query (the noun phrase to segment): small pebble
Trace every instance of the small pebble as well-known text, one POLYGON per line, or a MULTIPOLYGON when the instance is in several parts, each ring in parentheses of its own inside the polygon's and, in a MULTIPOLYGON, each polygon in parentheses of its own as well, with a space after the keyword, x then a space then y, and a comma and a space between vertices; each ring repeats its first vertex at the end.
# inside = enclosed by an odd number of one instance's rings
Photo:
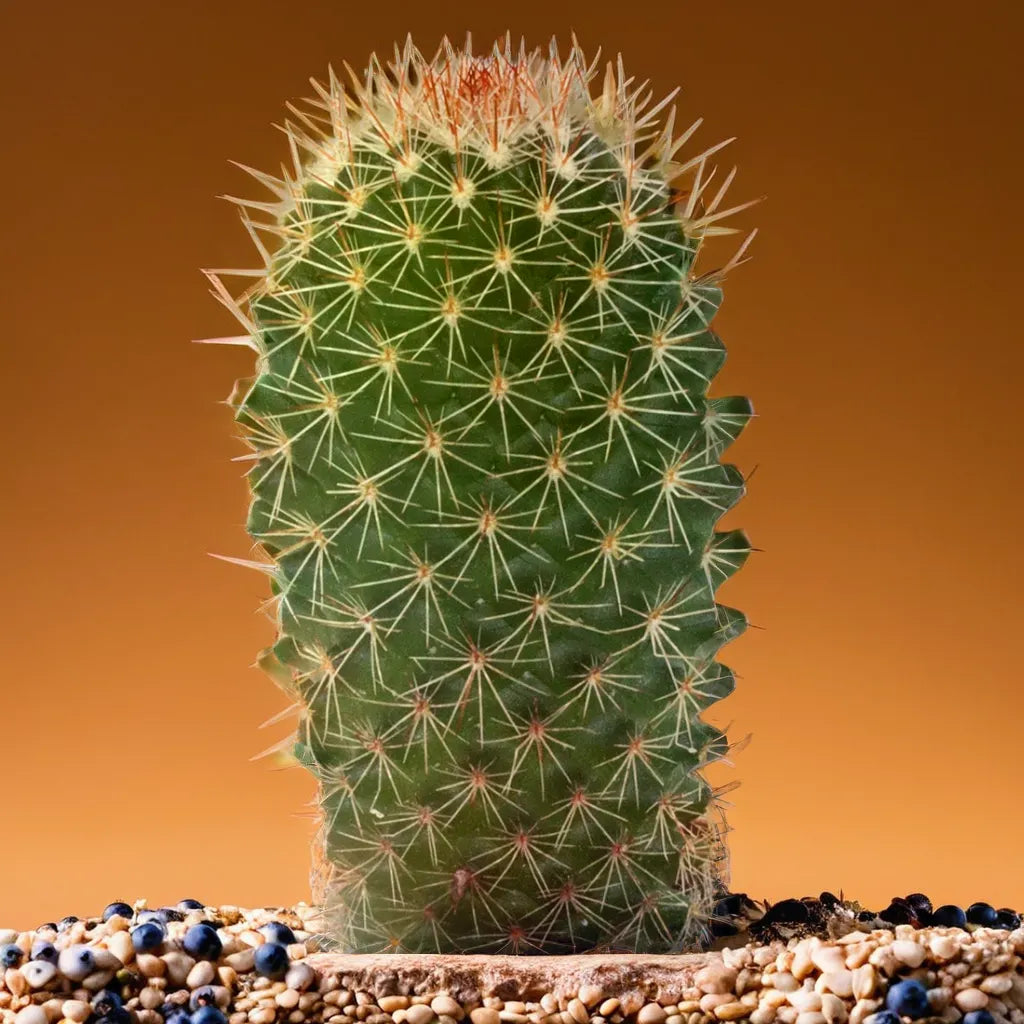
POLYGON ((95 964, 93 952, 87 946, 80 944, 74 944, 61 951, 58 960, 58 970, 67 978, 74 981, 81 981, 93 973, 95 964))
POLYGON ((891 945, 892 952, 899 961, 912 968, 920 966, 926 956, 924 947, 918 942, 907 940, 896 940, 891 945))
POLYGON ((410 1024, 427 1024, 435 1018, 435 1012, 428 1004, 414 1004, 406 1010, 405 1020, 410 1024))
POLYGON ((667 1016, 666 1009, 656 1002, 648 1002, 640 1008, 637 1014, 637 1024, 663 1024, 667 1016))
POLYGON ((461 1019, 465 1015, 464 1011, 457 1001, 447 994, 439 994, 432 999, 430 1003, 431 1009, 439 1016, 445 1015, 457 1020, 461 1019))
POLYGON ((964 1013, 983 1009, 989 1004, 989 996, 984 992, 977 988, 966 988, 954 994, 954 1001, 957 1007, 964 1013))
POLYGON ((85 1001, 72 999, 64 1001, 61 1006, 61 1012, 65 1018, 78 1024, 82 1024, 92 1015, 92 1007, 90 1003, 85 1001))
POLYGON ((30 1004, 20 1009, 17 1013, 15 1017, 16 1024, 49 1024, 48 1018, 46 1012, 41 1006, 34 1004, 30 1004))
POLYGON ((196 989, 209 984, 216 978, 216 968, 214 963, 209 960, 203 960, 196 963, 190 970, 186 978, 186 985, 191 989, 196 989))
POLYGON ((32 989, 42 988, 52 980, 57 974, 57 966, 47 961, 35 960, 25 964, 19 969, 32 989))
POLYGON ((315 979, 315 973, 309 965, 303 962, 296 962, 291 965, 284 978, 285 983, 289 989, 293 989, 301 993, 310 987, 315 979))
POLYGON ((723 1021, 733 1021, 749 1016, 752 1012, 753 1008, 746 1004, 738 1001, 732 1001, 720 1005, 715 1008, 713 1012, 716 1019, 723 1021))

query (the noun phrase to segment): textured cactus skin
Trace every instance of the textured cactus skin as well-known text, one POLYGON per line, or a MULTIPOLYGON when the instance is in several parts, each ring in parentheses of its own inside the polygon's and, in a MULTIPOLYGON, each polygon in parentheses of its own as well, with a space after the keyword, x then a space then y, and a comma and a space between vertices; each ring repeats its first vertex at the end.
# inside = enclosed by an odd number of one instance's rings
POLYGON ((239 306, 229 299, 259 355, 256 376, 238 382, 229 401, 251 451, 249 532, 266 554, 279 635, 259 661, 301 705, 294 754, 318 779, 320 865, 316 885, 339 949, 348 952, 575 952, 606 946, 656 953, 692 948, 702 936, 726 858, 715 796, 699 770, 728 751, 725 734, 698 716, 733 689, 733 676, 715 654, 746 627, 742 613, 715 602, 715 591, 752 550, 742 531, 715 531, 716 522, 744 493, 743 477, 720 457, 753 414, 747 398, 706 395, 726 351, 709 325, 721 301, 720 273, 698 276, 693 266, 702 238, 722 230, 698 180, 688 193, 673 193, 671 129, 654 134, 621 73, 610 70, 596 101, 585 86, 594 73, 575 48, 567 61, 498 49, 483 59, 445 45, 431 63, 407 45, 388 75, 372 60, 364 86, 318 88, 323 125, 313 134, 289 124, 289 139, 312 155, 275 187, 272 230, 283 240, 239 306), (527 118, 513 108, 532 92, 542 95, 527 118))

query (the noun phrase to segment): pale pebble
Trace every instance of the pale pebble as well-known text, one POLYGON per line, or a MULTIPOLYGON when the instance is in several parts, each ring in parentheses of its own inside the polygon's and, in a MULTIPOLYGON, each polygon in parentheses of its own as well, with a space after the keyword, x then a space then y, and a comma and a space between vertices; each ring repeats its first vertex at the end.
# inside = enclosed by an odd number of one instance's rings
POLYGON ((706 993, 701 998, 699 1002, 700 1010, 705 1014, 713 1014, 716 1007, 735 1000, 733 993, 706 993))
POLYGON ((704 993, 715 993, 719 994, 732 992, 737 978, 737 970, 720 963, 713 963, 707 965, 696 972, 694 976, 694 982, 704 993))
POLYGON ((925 959, 925 949, 919 942, 904 939, 898 939, 890 945, 892 952, 899 961, 912 968, 917 968, 925 959))
POLYGON ((194 964, 194 966, 190 969, 186 978, 186 984, 188 988, 193 990, 212 983, 216 975, 216 969, 214 964, 208 960, 201 960, 194 964))
POLYGON ((253 1024, 273 1024, 276 1018, 276 1009, 273 1007, 259 1007, 248 1012, 248 1020, 253 1024))
POLYGON ((848 1017, 848 1009, 846 1004, 839 995, 825 992, 822 996, 822 1003, 821 1012, 828 1024, 845 1024, 848 1017))
POLYGON ((231 954, 224 958, 224 963, 239 974, 244 974, 252 972, 254 967, 254 950, 250 947, 239 952, 231 954))
POLYGON ((31 988, 35 989, 42 988, 52 980, 57 974, 57 966, 46 961, 35 960, 24 963, 20 969, 23 976, 27 981, 31 988))
POLYGON ((409 996, 401 994, 380 996, 376 1001, 381 1010, 386 1013, 391 1014, 400 1009, 405 1010, 410 1004, 410 1000, 409 996))
POLYGON ((303 962, 295 962, 288 970, 284 980, 289 989, 293 989, 301 993, 310 987, 315 979, 315 973, 309 965, 303 962))
POLYGON ((844 953, 841 949, 833 946, 821 946, 811 951, 810 956, 813 963, 821 973, 836 972, 846 969, 844 953))
POLYGON ((18 1011, 15 1017, 16 1024, 49 1024, 46 1012, 42 1007, 36 1004, 29 1004, 18 1011))
POLYGON ((480 1006, 470 1011, 470 1018, 473 1024, 500 1024, 500 1019, 498 1011, 490 1007, 480 1006))
POLYGON ((166 966, 166 973, 169 980, 174 986, 179 987, 184 985, 189 974, 196 961, 191 957, 182 951, 172 951, 162 955, 160 958, 166 966))
POLYGON ((72 944, 59 953, 57 966, 61 974, 73 981, 82 981, 94 971, 94 964, 91 950, 86 946, 79 944, 72 944))
POLYGON ((714 1015, 718 1020, 727 1021, 737 1020, 750 1015, 753 1008, 746 1004, 737 1001, 733 1001, 716 1006, 714 1010, 714 1015))
POLYGON ((760 1005, 751 1013, 750 1018, 751 1024, 773 1024, 777 1011, 774 1006, 760 1005))
POLYGON ((9 993, 16 997, 24 996, 29 990, 30 986, 27 979, 18 968, 7 968, 3 974, 3 983, 9 993))
POLYGON ((145 1009, 155 1009, 161 1005, 164 1001, 163 993, 157 989, 150 986, 146 986, 140 991, 138 996, 140 1005, 145 1009))
POLYGON ((999 996, 1008 993, 1013 987, 1013 980, 1011 976, 1007 974, 993 974, 982 980, 979 987, 984 992, 990 995, 999 996))
MULTIPOLYGON (((603 988, 597 985, 589 984, 580 986, 578 994, 578 998, 588 1009, 597 1005, 603 998, 605 994, 603 988)), ((484 1024, 484 1022, 479 1023, 484 1024)))
POLYGON ((577 997, 570 1000, 567 1008, 570 1015, 577 1024, 588 1024, 589 1018, 589 1012, 586 1005, 580 998, 577 997))
POLYGON ((65 1000, 61 1006, 61 1012, 65 1018, 78 1024, 82 1024, 92 1015, 92 1008, 89 1002, 78 1000, 65 1000))
POLYGON ((853 993, 853 972, 847 969, 843 969, 824 973, 816 981, 815 986, 819 991, 823 990, 843 998, 850 998, 853 993))
POLYGON ((110 981, 114 978, 116 972, 109 970, 96 971, 88 975, 80 982, 81 986, 91 992, 96 992, 108 985, 110 981))
POLYGON ((436 1015, 429 1005, 423 1004, 414 1004, 406 1010, 406 1015, 405 1019, 411 1024, 427 1024, 434 1019, 436 1015))
POLYGON ((810 950, 805 947, 798 947, 795 952, 790 970, 790 972, 799 982, 812 973, 814 969, 814 964, 810 954, 810 950))
POLYGON ((796 1008, 799 1013, 812 1012, 820 1011, 822 1004, 822 998, 820 994, 814 990, 800 989, 789 994, 788 1001, 790 1005, 796 1008))
POLYGON ((854 997, 859 1000, 863 1000, 873 995, 877 981, 877 973, 873 965, 866 963, 852 971, 852 988, 854 997))
POLYGON ((637 1024, 663 1024, 667 1016, 666 1009, 656 1002, 646 1002, 639 1010, 637 1014, 637 1024))
POLYGON ((277 1005, 285 1009, 291 1010, 297 1007, 299 1000, 299 993, 292 989, 287 989, 283 992, 277 993, 275 997, 275 1001, 277 1005))
POLYGON ((136 958, 136 965, 143 976, 148 979, 164 977, 167 970, 167 965, 160 957, 149 953, 139 953, 136 958))
POLYGON ((116 971, 121 969, 124 965, 123 961, 108 949, 97 947, 91 947, 93 952, 94 960, 97 968, 116 971))
POLYGON ((122 964, 127 965, 135 960, 135 955, 134 945, 129 932, 125 931, 118 931, 107 937, 107 949, 120 960, 122 964))
POLYGON ((967 988, 955 993, 954 997, 954 1001, 957 1007, 964 1013, 979 1010, 985 1008, 989 1001, 989 996, 979 989, 975 988, 967 988))
POLYGON ((795 978, 793 974, 787 971, 780 971, 770 976, 772 982, 772 986, 777 990, 785 993, 794 992, 800 988, 800 982, 795 978))
POLYGON ((439 1016, 445 1015, 453 1018, 458 1021, 465 1015, 464 1011, 457 1001, 449 995, 441 993, 437 995, 431 1000, 430 1005, 431 1009, 439 1016))
POLYGON ((826 1024, 826 1019, 820 1011, 805 1011, 799 1013, 796 1019, 796 1024, 826 1024))

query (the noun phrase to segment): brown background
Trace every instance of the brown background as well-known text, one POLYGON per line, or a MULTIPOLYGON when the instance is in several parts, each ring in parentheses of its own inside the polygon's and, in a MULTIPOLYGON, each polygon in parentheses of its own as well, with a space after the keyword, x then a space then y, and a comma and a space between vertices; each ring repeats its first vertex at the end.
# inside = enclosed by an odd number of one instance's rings
POLYGON ((457 0, 441 18, 424 4, 181 0, 47 4, 16 0, 1 11, 4 357, 2 788, 0 795, 0 925, 25 927, 68 913, 96 913, 113 898, 275 904, 308 897, 311 777, 247 758, 287 734, 287 722, 256 730, 286 699, 251 663, 273 629, 255 609, 268 592, 265 578, 206 556, 208 551, 247 557, 245 466, 225 399, 235 378, 252 371, 250 351, 191 344, 189 339, 236 333, 232 319, 208 294, 199 267, 256 266, 256 253, 225 194, 270 198, 228 159, 276 173, 288 150, 273 122, 343 59, 358 67, 408 32, 431 53, 443 32, 485 46, 508 28, 534 46, 575 29, 587 51, 622 52, 628 70, 663 94, 680 83, 680 122, 703 116, 700 143, 738 135, 722 162, 739 164, 735 200, 769 196, 738 223, 761 228, 751 262, 732 275, 718 325, 731 355, 712 392, 750 394, 759 414, 729 456, 751 478, 749 494, 720 524, 746 528, 760 552, 718 594, 758 625, 722 653, 740 675, 738 690, 709 717, 754 742, 711 780, 742 779, 729 811, 734 888, 771 899, 840 889, 872 906, 919 888, 937 900, 1022 906, 1021 695, 1021 277, 1020 4, 934 2, 629 4, 518 2, 510 9, 457 0))

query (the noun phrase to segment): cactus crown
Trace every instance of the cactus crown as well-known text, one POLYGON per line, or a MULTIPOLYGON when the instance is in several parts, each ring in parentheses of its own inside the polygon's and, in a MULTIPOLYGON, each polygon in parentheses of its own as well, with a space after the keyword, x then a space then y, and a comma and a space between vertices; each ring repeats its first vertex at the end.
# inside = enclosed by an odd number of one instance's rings
POLYGON ((575 45, 564 63, 556 50, 512 53, 507 40, 485 57, 444 44, 429 61, 408 42, 386 68, 373 57, 363 78, 331 79, 286 128, 295 170, 278 179, 253 171, 277 202, 237 201, 271 216, 271 224, 244 219, 265 261, 254 284, 236 302, 211 271, 216 294, 242 322, 258 368, 228 399, 251 452, 249 531, 268 556, 277 639, 259 661, 294 698, 301 715, 293 753, 318 779, 319 826, 314 887, 341 950, 571 952, 608 945, 641 951, 676 951, 700 941, 727 867, 719 802, 699 771, 728 750, 724 733, 700 720, 701 711, 732 691, 733 675, 714 655, 746 625, 741 613, 714 602, 716 586, 741 565, 751 549, 742 531, 715 532, 714 523, 744 492, 742 475, 719 458, 753 413, 747 398, 706 396, 725 349, 709 325, 721 299, 719 283, 746 245, 719 271, 698 276, 693 265, 702 239, 724 231, 722 200, 732 175, 711 195, 710 149, 683 163, 676 154, 698 125, 676 136, 666 108, 609 63, 596 97, 590 91, 598 70, 575 45), (281 241, 272 255, 253 229, 266 229, 281 241))

